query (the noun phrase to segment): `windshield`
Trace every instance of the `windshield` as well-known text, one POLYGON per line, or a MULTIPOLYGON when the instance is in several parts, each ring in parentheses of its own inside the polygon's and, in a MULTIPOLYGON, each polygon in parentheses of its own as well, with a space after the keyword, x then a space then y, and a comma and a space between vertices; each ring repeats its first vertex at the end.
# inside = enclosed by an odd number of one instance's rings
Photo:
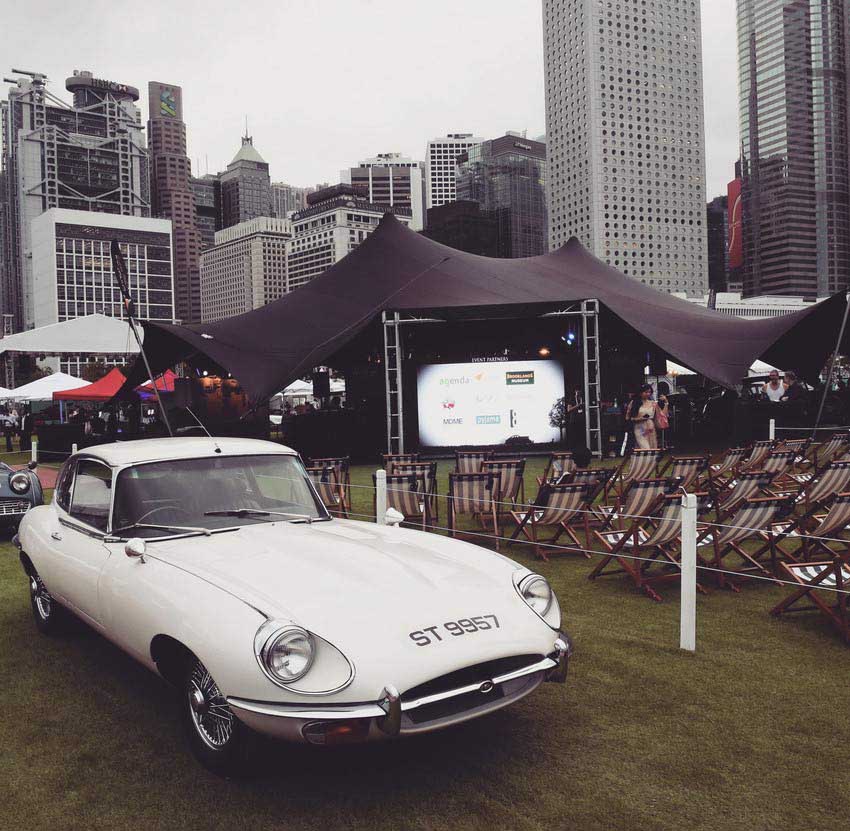
POLYGON ((274 521, 305 521, 328 518, 328 514, 314 496, 301 462, 297 457, 285 455, 256 455, 233 457, 211 457, 144 464, 122 470, 117 479, 112 529, 114 534, 151 538, 274 521))

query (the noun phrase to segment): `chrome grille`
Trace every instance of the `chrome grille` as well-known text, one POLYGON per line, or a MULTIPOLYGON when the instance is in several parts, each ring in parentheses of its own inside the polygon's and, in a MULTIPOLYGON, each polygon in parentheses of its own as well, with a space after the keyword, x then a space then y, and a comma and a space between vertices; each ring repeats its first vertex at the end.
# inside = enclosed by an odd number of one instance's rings
POLYGON ((0 499, 0 516, 7 515, 16 515, 26 513, 30 506, 30 502, 26 500, 16 499, 0 499))

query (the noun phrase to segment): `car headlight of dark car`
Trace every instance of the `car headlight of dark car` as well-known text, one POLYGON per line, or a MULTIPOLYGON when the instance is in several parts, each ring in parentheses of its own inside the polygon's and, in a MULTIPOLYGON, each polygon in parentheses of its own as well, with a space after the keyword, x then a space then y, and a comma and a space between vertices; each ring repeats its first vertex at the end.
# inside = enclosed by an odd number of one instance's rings
POLYGON ((9 477, 9 487, 15 494, 22 495, 28 492, 32 485, 31 479, 29 473, 22 471, 20 471, 13 474, 9 477))
POLYGON ((518 592, 527 605, 551 627, 556 630, 560 628, 561 622, 561 613, 557 598, 548 581, 540 575, 531 573, 514 580, 518 592))
POLYGON ((301 627, 280 621, 267 621, 256 633, 254 647, 256 658, 265 675, 277 685, 285 686, 305 676, 311 668, 315 655, 315 643, 311 634, 301 627))

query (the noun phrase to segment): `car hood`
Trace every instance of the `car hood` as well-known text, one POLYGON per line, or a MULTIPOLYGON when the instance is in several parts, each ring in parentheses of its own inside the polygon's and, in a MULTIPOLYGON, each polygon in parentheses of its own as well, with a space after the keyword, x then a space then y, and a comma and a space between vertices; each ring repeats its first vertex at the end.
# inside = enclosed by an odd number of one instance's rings
MULTIPOLYGON (((336 519, 312 524, 268 523, 246 526, 232 532, 148 543, 148 554, 183 569, 242 599, 268 616, 294 621, 337 646, 348 658, 362 665, 365 656, 390 663, 423 660, 426 654, 446 667, 507 655, 551 649, 552 630, 529 609, 513 587, 513 574, 522 566, 478 546, 419 531, 336 519), (430 648, 419 648, 409 633, 450 621, 494 614, 499 619, 498 631, 478 632, 466 637, 445 637, 430 648)), ((425 673, 433 676, 434 666, 425 673)))

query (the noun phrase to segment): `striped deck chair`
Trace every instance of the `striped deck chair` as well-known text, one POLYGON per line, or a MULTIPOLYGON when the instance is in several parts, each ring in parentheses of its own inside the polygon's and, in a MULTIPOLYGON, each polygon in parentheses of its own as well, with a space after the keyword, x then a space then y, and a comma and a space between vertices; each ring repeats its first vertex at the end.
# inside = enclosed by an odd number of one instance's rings
MULTIPOLYGON (((761 532, 770 530, 771 526, 793 510, 792 499, 769 496, 746 499, 730 519, 721 526, 710 525, 697 534, 698 559, 702 564, 717 570, 715 574, 718 585, 740 591, 737 585, 726 572, 732 571, 724 559, 734 552, 743 563, 733 572, 744 575, 754 573, 764 576, 776 576, 761 563, 762 549, 758 553, 758 558, 741 545, 748 540, 761 537, 761 532), (708 558, 703 557, 699 549, 711 547, 713 554, 708 558)), ((768 548, 772 566, 776 569, 776 553, 774 538, 770 535, 768 548)))
POLYGON ((796 455, 795 462, 798 463, 805 460, 811 440, 808 438, 790 438, 779 441, 774 450, 785 451, 793 451, 796 455))
POLYGON ((735 512, 745 500, 767 494, 767 490, 774 477, 761 471, 740 472, 722 488, 714 493, 718 522, 735 512))
POLYGON ((524 477, 525 459, 513 459, 511 460, 487 461, 482 463, 481 471, 485 473, 496 473, 500 475, 500 503, 497 507, 497 514, 501 516, 507 516, 520 502, 525 500, 524 477))
MULTIPOLYGON (((428 501, 423 478, 416 474, 412 473, 405 475, 399 475, 391 474, 386 476, 387 498, 387 508, 393 508, 401 513, 407 522, 412 518, 418 519, 423 531, 430 523, 428 501)), ((373 483, 377 486, 377 477, 373 473, 373 483)))
POLYGON ((324 467, 329 466, 334 468, 340 488, 343 506, 345 513, 349 513, 351 508, 350 497, 351 486, 350 475, 350 457, 346 456, 337 456, 339 457, 312 458, 309 464, 314 467, 324 467))
POLYGON ((819 471, 832 461, 839 459, 850 449, 850 431, 837 431, 828 440, 822 443, 811 443, 808 451, 806 460, 808 468, 814 471, 819 471))
POLYGON ((559 482, 565 474, 571 474, 578 468, 574 460, 572 451, 564 451, 562 452, 556 452, 551 454, 542 475, 537 477, 538 486, 542 485, 546 482, 559 482))
POLYGON ((414 452, 409 453, 387 454, 383 454, 383 459, 384 467, 388 475, 393 474, 393 465, 397 463, 404 463, 417 462, 419 458, 419 454, 414 452))
MULTIPOLYGON (((511 541, 517 540, 520 534, 532 543, 535 556, 548 561, 548 555, 540 546, 553 546, 565 533, 575 546, 581 551, 581 544, 572 526, 574 519, 584 522, 586 539, 589 533, 587 522, 588 495, 589 485, 572 483, 561 484, 543 482, 533 503, 523 510, 510 511, 510 515, 518 525, 511 536, 511 541), (540 540, 539 529, 555 528, 554 536, 544 541, 540 540)), ((585 551, 585 556, 590 557, 589 553, 585 551)))
POLYGON ((477 472, 473 473, 449 472, 448 513, 448 524, 450 536, 457 537, 462 533, 457 530, 457 517, 466 514, 478 517, 485 529, 492 529, 495 539, 497 552, 499 548, 499 533, 497 515, 497 504, 500 500, 500 478, 498 474, 477 472))
POLYGON ((641 519, 648 516, 651 508, 661 495, 671 492, 678 487, 677 481, 669 478, 655 478, 634 481, 621 504, 593 506, 591 510, 591 518, 595 518, 600 527, 598 531, 615 530, 620 530, 631 525, 634 519, 641 519))
POLYGON ((456 464, 455 471, 459 473, 479 473, 483 462, 491 460, 493 455, 491 451, 456 451, 456 464))
POLYGON ((437 472, 437 462, 416 461, 403 463, 397 462, 393 463, 390 474, 399 475, 408 475, 413 474, 422 478, 422 488, 426 496, 428 503, 429 520, 439 521, 439 506, 437 472))
MULTIPOLYGON (((618 488, 618 494, 622 497, 630 484, 636 481, 648 479, 655 476, 658 464, 663 454, 661 449, 634 449, 617 470, 616 476, 612 477, 610 484, 618 488)), ((609 492, 606 487, 605 496, 607 502, 609 492)))
POLYGON ((672 457, 661 471, 661 475, 682 480, 679 485, 686 490, 692 490, 698 486, 700 476, 709 468, 709 456, 702 455, 700 456, 690 456, 672 457))
POLYGON ((591 506, 600 494, 606 490, 610 481, 616 473, 616 468, 582 468, 576 470, 571 474, 565 474, 562 480, 579 484, 586 483, 590 486, 588 493, 588 502, 591 506))
POLYGON ((850 616, 848 616, 848 599, 850 595, 850 547, 841 554, 833 554, 830 560, 806 563, 781 563, 780 576, 788 578, 800 585, 771 610, 771 615, 779 617, 784 614, 805 611, 820 611, 839 632, 846 643, 850 645, 850 616), (809 601, 808 605, 798 605, 802 602, 809 601))
POLYGON ((846 491, 850 485, 850 460, 844 461, 834 461, 818 474, 797 474, 790 477, 792 481, 787 484, 799 483, 798 487, 784 487, 780 488, 770 487, 771 494, 778 496, 793 496, 797 507, 802 507, 803 513, 801 520, 808 519, 814 512, 821 511, 832 501, 836 494, 846 491))
POLYGON ((775 484, 789 479, 794 467, 797 456, 796 452, 792 450, 773 450, 769 454, 763 461, 759 469, 766 473, 773 474, 775 484))
MULTIPOLYGON (((630 577, 638 589, 642 589, 653 600, 660 602, 662 598, 653 588, 653 584, 665 581, 679 580, 680 574, 681 542, 680 538, 681 524, 682 494, 673 493, 659 496, 650 513, 658 512, 658 519, 647 518, 634 523, 630 530, 609 530, 595 533, 608 553, 592 572, 591 579, 604 575, 624 573, 630 577), (609 569, 610 564, 617 567, 609 569), (644 558, 638 560, 631 557, 644 558)), ((701 502, 710 501, 709 493, 697 493, 698 511, 701 502)), ((703 587, 698 583, 697 588, 705 594, 703 587)))
POLYGON ((348 515, 347 507, 343 496, 344 492, 334 467, 329 465, 318 466, 312 465, 305 469, 323 505, 334 515, 344 517, 348 515))
POLYGON ((738 466, 738 471, 761 470, 761 464, 768 456, 774 445, 774 440, 760 440, 754 442, 750 448, 750 452, 746 459, 738 466))
MULTIPOLYGON (((775 547, 786 559, 796 562, 811 559, 813 550, 831 556, 835 555, 828 543, 836 539, 841 539, 842 535, 850 529, 850 491, 835 495, 828 513, 818 516, 809 514, 810 522, 817 522, 807 531, 807 525, 798 518, 773 523, 770 531, 762 534, 765 540, 769 540, 769 536, 773 537, 775 547), (793 553, 788 549, 791 542, 800 542, 797 550, 793 553)), ((754 555, 757 560, 767 547, 767 542, 763 548, 754 555)))
POLYGON ((727 475, 733 475, 738 466, 743 462, 747 455, 747 448, 743 447, 735 447, 727 450, 726 454, 721 462, 710 465, 709 469, 711 477, 723 477, 727 475))

